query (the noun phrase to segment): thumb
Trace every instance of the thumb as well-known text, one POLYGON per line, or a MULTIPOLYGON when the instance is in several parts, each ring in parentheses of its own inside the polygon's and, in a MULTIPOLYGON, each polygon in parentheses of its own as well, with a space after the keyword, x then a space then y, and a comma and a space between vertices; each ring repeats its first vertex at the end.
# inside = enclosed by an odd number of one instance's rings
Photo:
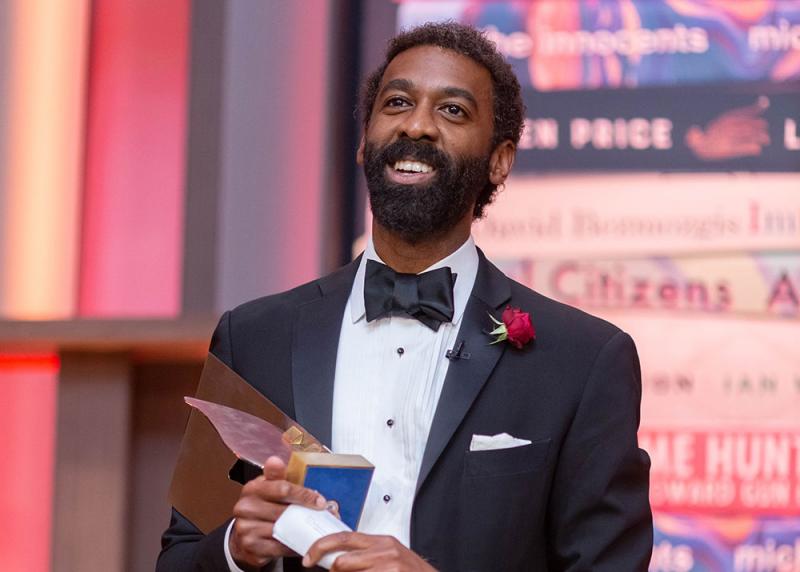
POLYGON ((282 459, 276 456, 271 456, 265 461, 263 472, 264 477, 269 480, 284 480, 286 477, 286 465, 282 459))

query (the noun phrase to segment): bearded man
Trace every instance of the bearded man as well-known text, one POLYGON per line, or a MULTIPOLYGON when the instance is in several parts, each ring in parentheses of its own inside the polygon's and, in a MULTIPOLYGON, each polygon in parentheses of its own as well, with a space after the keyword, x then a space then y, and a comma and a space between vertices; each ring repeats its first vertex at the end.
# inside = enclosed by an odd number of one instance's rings
POLYGON ((649 458, 637 445, 641 385, 637 353, 630 337, 613 325, 546 298, 507 278, 478 251, 469 232, 510 172, 523 125, 523 108, 518 80, 491 43, 471 27, 448 23, 425 25, 395 37, 390 44, 384 64, 368 78, 363 92, 364 132, 356 159, 364 166, 373 216, 372 238, 360 258, 335 273, 285 293, 251 301, 223 315, 212 341, 211 351, 337 453, 358 453, 376 465, 358 532, 330 535, 314 544, 302 560, 272 537, 273 523, 289 503, 323 506, 318 493, 287 482, 285 467, 277 457, 267 460, 263 474, 245 485, 229 521, 205 536, 176 510, 164 537, 158 570, 250 570, 282 563, 286 571, 315 565, 325 553, 342 551, 332 570, 505 570, 624 572, 646 570, 652 546, 652 522, 648 499, 649 458), (503 313, 507 327, 496 344, 490 334, 503 313))

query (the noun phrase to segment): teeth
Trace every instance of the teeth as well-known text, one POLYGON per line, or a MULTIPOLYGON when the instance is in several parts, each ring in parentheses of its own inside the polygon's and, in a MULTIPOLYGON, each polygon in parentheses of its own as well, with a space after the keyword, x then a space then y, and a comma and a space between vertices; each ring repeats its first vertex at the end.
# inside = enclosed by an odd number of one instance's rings
POLYGON ((433 168, 429 165, 420 162, 414 161, 397 161, 394 165, 394 169, 398 171, 414 172, 419 173, 429 173, 433 171, 433 168))

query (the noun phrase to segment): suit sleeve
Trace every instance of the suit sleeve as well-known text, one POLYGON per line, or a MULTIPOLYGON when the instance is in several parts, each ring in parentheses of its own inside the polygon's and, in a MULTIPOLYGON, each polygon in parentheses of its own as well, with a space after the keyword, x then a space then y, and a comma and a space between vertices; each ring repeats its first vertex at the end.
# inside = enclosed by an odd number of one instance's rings
MULTIPOLYGON (((185 517, 173 508, 169 526, 162 536, 162 547, 156 566, 156 572, 230 572, 225 556, 224 549, 225 532, 231 520, 228 520, 216 529, 205 535, 185 517)), ((233 357, 230 330, 230 313, 226 312, 220 320, 212 337, 210 351, 228 366, 233 368, 233 357)), ((268 570, 273 567, 269 566, 262 570, 268 570)))
POLYGON ((548 557, 551 569, 567 572, 591 572, 647 571, 653 543, 652 517, 648 498, 650 459, 638 446, 637 437, 641 396, 641 377, 638 357, 632 338, 623 332, 619 332, 608 341, 595 358, 578 407, 560 452, 548 513, 548 557))

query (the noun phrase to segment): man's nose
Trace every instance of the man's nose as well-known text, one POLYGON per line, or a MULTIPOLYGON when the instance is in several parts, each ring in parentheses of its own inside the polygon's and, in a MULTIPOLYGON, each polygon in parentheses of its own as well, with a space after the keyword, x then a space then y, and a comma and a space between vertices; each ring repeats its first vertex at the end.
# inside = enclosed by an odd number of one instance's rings
POLYGON ((421 105, 416 105, 406 116, 400 127, 399 137, 407 137, 415 140, 426 139, 434 141, 438 138, 438 127, 436 123, 434 115, 435 111, 426 107, 421 105))

